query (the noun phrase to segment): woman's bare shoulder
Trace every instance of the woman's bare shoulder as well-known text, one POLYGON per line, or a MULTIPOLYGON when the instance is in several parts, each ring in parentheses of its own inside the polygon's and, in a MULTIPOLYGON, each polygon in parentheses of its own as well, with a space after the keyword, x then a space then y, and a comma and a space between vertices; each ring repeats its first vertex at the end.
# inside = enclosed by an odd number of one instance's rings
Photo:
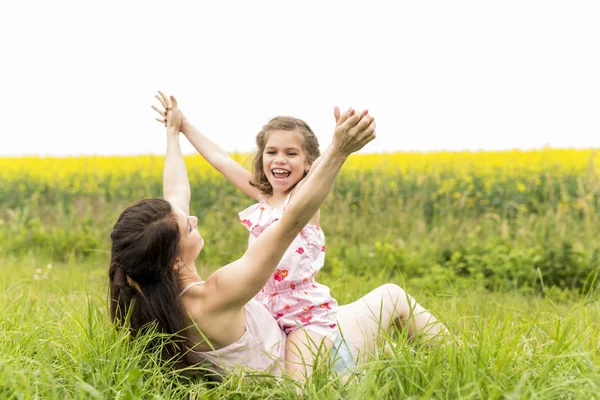
POLYGON ((206 280, 192 286, 186 291, 182 297, 182 302, 188 313, 195 319, 200 319, 208 317, 214 317, 222 314, 226 314, 231 310, 226 310, 223 306, 226 302, 221 298, 228 295, 219 291, 217 282, 219 273, 212 273, 206 280))

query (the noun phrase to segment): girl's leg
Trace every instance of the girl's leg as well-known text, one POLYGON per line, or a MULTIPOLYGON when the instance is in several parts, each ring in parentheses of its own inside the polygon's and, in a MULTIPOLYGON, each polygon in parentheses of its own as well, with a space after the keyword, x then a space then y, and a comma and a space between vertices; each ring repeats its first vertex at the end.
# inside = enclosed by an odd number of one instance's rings
POLYGON ((286 344, 286 373, 293 379, 297 381, 306 381, 312 374, 314 361, 317 356, 320 358, 319 363, 323 362, 322 357, 328 357, 334 344, 329 338, 309 330, 299 329, 295 329, 288 334, 286 344))
POLYGON ((384 284, 351 304, 341 306, 338 310, 338 321, 341 332, 345 341, 350 344, 356 352, 355 356, 366 357, 374 352, 380 333, 388 331, 392 324, 406 327, 409 339, 418 334, 427 340, 431 340, 443 337, 447 332, 447 328, 419 304, 399 286, 394 284, 384 284))

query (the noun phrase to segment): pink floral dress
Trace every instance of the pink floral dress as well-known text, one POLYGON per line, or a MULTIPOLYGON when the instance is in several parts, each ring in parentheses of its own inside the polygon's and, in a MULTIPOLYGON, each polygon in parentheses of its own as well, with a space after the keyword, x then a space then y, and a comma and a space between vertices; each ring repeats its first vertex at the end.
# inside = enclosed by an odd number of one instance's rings
MULTIPOLYGON (((281 328, 287 334, 296 329, 301 328, 306 329, 327 337, 335 342, 338 332, 336 316, 338 304, 330 295, 330 290, 327 286, 317 283, 314 278, 324 264, 325 254, 325 237, 319 225, 306 225, 294 240, 284 255, 273 275, 262 290, 254 298, 266 307, 276 320, 281 328)), ((289 195, 283 210, 276 209, 268 205, 264 200, 239 213, 240 221, 250 232, 249 243, 253 242, 264 230, 274 222, 280 219, 289 200, 289 195)))

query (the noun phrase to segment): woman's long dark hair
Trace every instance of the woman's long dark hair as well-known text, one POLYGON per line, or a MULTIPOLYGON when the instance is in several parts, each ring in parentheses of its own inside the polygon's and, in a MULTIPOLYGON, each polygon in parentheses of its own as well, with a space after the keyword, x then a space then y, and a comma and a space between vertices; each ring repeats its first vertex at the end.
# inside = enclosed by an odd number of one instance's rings
MULTIPOLYGON (((173 266, 179 253, 179 244, 180 236, 176 217, 169 202, 162 199, 146 199, 124 210, 118 219, 111 234, 112 247, 109 271, 110 291, 110 311, 113 322, 117 325, 122 325, 128 320, 130 330, 134 336, 146 328, 152 328, 162 333, 177 334, 183 329, 183 324, 179 299, 177 273, 173 270, 173 266)), ((182 344, 175 340, 170 340, 163 349, 163 358, 166 360, 183 354, 182 344)))

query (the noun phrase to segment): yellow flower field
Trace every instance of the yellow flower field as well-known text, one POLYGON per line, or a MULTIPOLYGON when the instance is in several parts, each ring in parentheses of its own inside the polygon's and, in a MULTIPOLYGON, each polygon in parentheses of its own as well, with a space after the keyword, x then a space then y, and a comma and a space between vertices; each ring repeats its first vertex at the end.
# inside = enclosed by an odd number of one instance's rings
MULTIPOLYGON (((505 151, 406 153, 365 154, 352 156, 344 167, 336 190, 357 195, 362 202, 377 196, 394 197, 400 203, 416 198, 422 203, 429 200, 435 209, 450 206, 463 208, 484 207, 493 209, 505 206, 507 202, 513 202, 516 207, 531 207, 531 202, 551 202, 562 207, 584 207, 589 195, 596 192, 596 178, 600 157, 595 149, 576 150, 543 148, 529 151, 505 151)), ((161 183, 164 156, 94 156, 61 158, 45 157, 0 158, 0 180, 4 189, 0 193, 0 202, 27 198, 34 193, 49 194, 55 196, 98 196, 114 198, 127 198, 151 192, 156 193, 161 183)), ((217 196, 215 189, 223 185, 221 176, 198 155, 185 156, 193 191, 217 196)), ((238 162, 250 168, 252 154, 238 154, 233 156, 238 162)))

